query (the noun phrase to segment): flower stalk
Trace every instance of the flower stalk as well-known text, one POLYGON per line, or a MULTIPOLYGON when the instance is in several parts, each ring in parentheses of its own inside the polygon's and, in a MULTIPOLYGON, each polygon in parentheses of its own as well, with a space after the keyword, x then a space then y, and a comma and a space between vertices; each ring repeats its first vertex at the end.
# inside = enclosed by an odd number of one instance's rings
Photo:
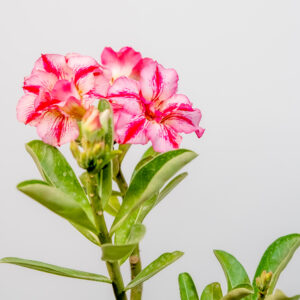
MULTIPOLYGON (((121 164, 126 154, 130 147, 130 145, 123 145, 119 147, 119 150, 122 150, 122 154, 120 154, 114 163, 114 168, 116 171, 115 180, 124 199, 124 197, 128 189, 128 185, 124 176, 121 168, 121 164)), ((131 276, 132 281, 142 269, 142 266, 140 254, 139 245, 137 245, 137 246, 132 253, 129 258, 131 276)), ((132 300, 140 300, 142 299, 142 295, 143 285, 141 284, 131 289, 131 293, 130 298, 132 300)))
MULTIPOLYGON (((93 209, 94 217, 97 228, 99 231, 99 238, 101 245, 112 242, 111 238, 108 231, 104 216, 102 207, 101 202, 98 191, 99 187, 99 174, 89 173, 88 171, 88 177, 86 181, 86 189, 93 209)), ((115 297, 118 300, 127 300, 126 292, 125 294, 124 289, 124 285, 122 276, 118 262, 106 262, 106 266, 111 280, 112 280, 112 284, 115 297)))

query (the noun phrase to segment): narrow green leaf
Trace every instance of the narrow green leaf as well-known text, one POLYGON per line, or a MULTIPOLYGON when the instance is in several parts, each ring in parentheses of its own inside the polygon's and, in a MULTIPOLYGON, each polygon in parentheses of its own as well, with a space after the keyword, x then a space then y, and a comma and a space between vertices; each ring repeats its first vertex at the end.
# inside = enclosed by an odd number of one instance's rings
POLYGON ((182 173, 177 176, 168 183, 159 194, 157 200, 157 204, 165 198, 175 187, 187 177, 188 173, 187 172, 183 172, 185 173, 182 173))
POLYGON ((168 183, 158 195, 158 193, 149 199, 144 202, 134 211, 130 215, 124 223, 120 227, 115 233, 115 240, 116 244, 125 244, 132 226, 136 224, 142 223, 144 219, 153 208, 168 195, 168 193, 178 185, 187 175, 187 173, 182 173, 177 176, 168 183))
POLYGON ((110 162, 101 170, 100 181, 100 188, 99 192, 101 201, 102 207, 105 208, 111 196, 112 192, 112 163, 110 162))
POLYGON ((144 236, 146 231, 145 226, 141 224, 137 224, 133 226, 129 236, 126 244, 122 245, 120 245, 106 244, 102 245, 102 260, 109 261, 117 261, 122 259, 123 263, 130 255, 137 245, 141 240, 144 236))
POLYGON ((108 202, 104 208, 104 210, 110 214, 110 215, 115 216, 116 216, 120 208, 120 203, 117 196, 111 196, 108 202))
POLYGON ((237 288, 232 290, 228 293, 228 294, 223 297, 222 300, 238 300, 243 299, 248 296, 254 293, 252 289, 244 288, 237 288))
MULTIPOLYGON (((137 246, 138 244, 144 236, 146 232, 146 229, 144 225, 140 224, 134 224, 131 228, 131 230, 125 242, 125 244, 134 244, 137 246)), ((120 260, 120 264, 122 265, 128 258, 132 253, 134 249, 133 247, 132 251, 125 256, 120 260)))
POLYGON ((39 140, 34 140, 25 145, 27 151, 31 155, 44 179, 51 185, 59 189, 80 204, 87 214, 92 223, 93 221, 93 216, 89 201, 73 170, 65 158, 58 149, 39 140))
POLYGON ((252 297, 253 300, 256 300, 258 295, 258 289, 256 285, 256 278, 260 276, 263 271, 269 272, 273 273, 269 288, 267 294, 271 295, 273 292, 279 277, 281 273, 287 265, 291 259, 293 255, 300 245, 300 234, 291 234, 279 238, 269 246, 263 255, 255 274, 253 281, 254 293, 252 297))
POLYGON ((90 221, 82 207, 67 194, 56 188, 42 181, 36 180, 32 180, 28 181, 24 181, 16 187, 22 192, 57 214, 71 222, 76 224, 89 230, 97 234, 97 232, 94 226, 90 221))
POLYGON ((296 300, 300 299, 300 295, 298 295, 291 297, 286 296, 281 290, 277 289, 273 295, 270 295, 265 298, 265 300, 296 300))
POLYGON ((0 263, 7 263, 17 265, 23 267, 40 271, 66 277, 81 279, 108 283, 112 283, 112 281, 108 278, 102 275, 95 274, 77 270, 75 270, 54 265, 49 264, 38 261, 24 259, 12 257, 1 258, 0 263))
POLYGON ((136 166, 132 174, 131 180, 135 175, 141 168, 142 167, 151 160, 158 155, 159 155, 159 153, 154 151, 153 147, 151 146, 146 150, 141 159, 136 166))
POLYGON ((76 229, 90 241, 96 245, 99 246, 101 246, 101 244, 99 240, 98 235, 91 231, 85 228, 74 223, 70 222, 76 229))
POLYGON ((136 244, 117 245, 109 244, 105 244, 103 245, 102 246, 102 260, 111 262, 118 261, 124 257, 130 255, 136 246, 136 244))
POLYGON ((146 216, 154 206, 156 204, 157 198, 157 194, 154 195, 154 196, 144 202, 139 208, 132 212, 130 216, 115 233, 115 243, 120 245, 125 244, 127 243, 128 239, 128 237, 132 228, 135 224, 141 224, 146 216))
POLYGON ((126 287, 125 290, 127 290, 131 289, 147 280, 180 258, 183 254, 183 252, 177 251, 170 253, 164 253, 140 272, 126 287))
POLYGON ((157 156, 145 165, 141 167, 132 180, 125 196, 119 212, 115 219, 111 229, 111 234, 117 230, 136 208, 145 201, 151 198, 154 194, 159 192, 160 188, 178 171, 189 162, 197 156, 193 151, 182 149, 170 151, 157 156))
POLYGON ((126 242, 129 244, 137 244, 141 241, 144 236, 146 232, 146 229, 144 225, 140 224, 135 224, 132 228, 130 232, 129 236, 126 242))
POLYGON ((215 282, 206 286, 203 291, 201 295, 201 300, 218 300, 222 299, 223 296, 220 284, 216 282, 215 282))
POLYGON ((244 268, 236 258, 230 254, 224 251, 220 250, 214 250, 214 253, 221 265, 225 274, 227 281, 228 293, 232 290, 242 286, 246 287, 247 286, 251 288, 251 283, 247 274, 244 268))
POLYGON ((187 273, 180 273, 178 279, 179 283, 180 293, 181 300, 199 300, 199 298, 195 285, 191 276, 187 273))

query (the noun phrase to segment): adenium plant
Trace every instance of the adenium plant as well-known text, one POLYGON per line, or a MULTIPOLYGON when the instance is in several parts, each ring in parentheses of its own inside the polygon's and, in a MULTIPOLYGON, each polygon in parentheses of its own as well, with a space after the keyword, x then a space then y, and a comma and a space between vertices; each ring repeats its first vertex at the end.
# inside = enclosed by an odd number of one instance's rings
MULTIPOLYGON (((108 276, 62 267, 42 262, 12 257, 2 258, 0 263, 8 263, 57 275, 111 284, 116 300, 126 300, 129 295, 131 300, 142 300, 143 283, 181 257, 184 253, 180 251, 164 253, 147 266, 143 267, 139 249, 139 244, 146 231, 142 220, 187 176, 187 172, 176 174, 198 155, 194 151, 180 148, 183 134, 195 133, 199 139, 205 131, 200 127, 201 111, 194 107, 186 95, 177 93, 179 75, 175 70, 166 68, 151 58, 144 58, 140 53, 127 46, 116 52, 107 46, 102 52, 100 62, 91 57, 73 53, 64 55, 54 54, 44 54, 35 62, 32 72, 24 81, 24 94, 17 104, 17 118, 20 122, 36 127, 40 139, 26 143, 26 149, 33 159, 42 176, 42 180, 26 180, 17 186, 20 191, 66 220, 85 237, 100 248, 108 272, 108 276), (131 144, 151 144, 136 164, 130 179, 123 177, 122 162, 131 144), (74 158, 83 170, 78 178, 59 149, 62 144, 69 144, 74 158), (119 267, 129 260, 132 281, 125 284, 119 267), (112 225, 108 227, 107 214, 113 217, 112 225), (118 190, 113 189, 113 181, 117 184, 118 190)), ((259 299, 276 300, 289 298, 279 291, 272 293, 280 274, 300 244, 298 233, 281 238, 269 247, 262 259, 252 284, 240 263, 231 255, 223 251, 214 251, 227 277, 228 291, 224 298, 219 283, 212 283, 205 288, 201 296, 201 300, 259 299)), ((195 300, 199 299, 193 280, 188 273, 181 273, 179 279, 181 300, 195 300)))
POLYGON ((140 53, 129 47, 125 47, 117 52, 110 48, 105 48, 101 55, 101 63, 93 58, 74 53, 64 55, 54 54, 43 54, 36 62, 30 75, 24 79, 24 94, 17 104, 17 118, 20 122, 36 127, 40 140, 35 140, 26 144, 26 149, 32 157, 40 172, 43 180, 27 180, 18 185, 19 190, 65 219, 90 241, 102 249, 102 259, 107 265, 108 277, 34 261, 9 257, 1 259, 1 263, 9 263, 58 275, 107 283, 111 284, 116 299, 127 299, 127 291, 131 291, 130 299, 141 299, 143 282, 147 280, 182 256, 183 252, 177 251, 163 254, 143 269, 138 245, 145 233, 143 221, 149 212, 174 188, 186 177, 187 173, 175 174, 198 155, 191 150, 179 149, 183 134, 195 133, 200 138, 205 131, 199 125, 201 118, 201 110, 194 108, 187 96, 177 93, 178 83, 178 75, 175 70, 166 68, 151 58, 143 58, 140 53), (146 144, 150 141, 151 145, 137 163, 130 180, 126 180, 122 172, 122 162, 131 144, 146 144), (69 143, 72 154, 83 171, 79 179, 57 147, 69 143), (131 274, 131 282, 125 284, 119 266, 129 259, 131 274), (107 213, 114 217, 112 225, 109 229, 106 221, 107 213), (117 182, 118 190, 113 190, 113 181, 117 182))

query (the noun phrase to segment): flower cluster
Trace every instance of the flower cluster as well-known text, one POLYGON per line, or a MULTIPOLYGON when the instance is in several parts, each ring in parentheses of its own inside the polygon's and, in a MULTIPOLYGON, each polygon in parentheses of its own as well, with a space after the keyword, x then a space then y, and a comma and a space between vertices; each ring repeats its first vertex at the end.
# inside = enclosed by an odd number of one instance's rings
POLYGON ((200 138, 204 131, 199 125, 201 118, 201 110, 193 108, 192 104, 185 95, 177 94, 178 80, 177 72, 173 69, 167 69, 157 62, 149 58, 142 58, 141 54, 129 47, 125 47, 117 52, 107 46, 102 52, 100 65, 94 58, 73 53, 68 55, 46 54, 41 56, 37 61, 30 76, 25 78, 23 87, 25 95, 20 99, 17 108, 17 117, 19 121, 37 127, 37 132, 44 142, 56 146, 75 140, 79 135, 78 123, 83 119, 86 113, 90 114, 90 108, 94 102, 103 98, 110 101, 114 113, 115 135, 115 142, 122 144, 145 144, 151 141, 155 151, 162 152, 178 148, 182 139, 180 133, 190 133, 195 132, 200 138))

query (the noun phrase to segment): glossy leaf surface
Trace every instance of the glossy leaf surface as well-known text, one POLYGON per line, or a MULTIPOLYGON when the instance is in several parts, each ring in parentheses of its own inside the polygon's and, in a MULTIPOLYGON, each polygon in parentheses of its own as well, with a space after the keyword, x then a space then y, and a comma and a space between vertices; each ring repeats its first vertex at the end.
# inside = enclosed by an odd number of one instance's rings
POLYGON ((201 300, 218 300, 222 299, 223 296, 221 287, 219 283, 215 282, 206 286, 203 291, 201 295, 201 300))
POLYGON ((155 205, 157 200, 157 194, 154 195, 154 196, 142 203, 140 207, 133 212, 132 212, 130 216, 115 233, 115 243, 120 245, 125 244, 127 243, 130 232, 135 224, 141 224, 146 216, 155 205))
POLYGON ((130 184, 127 192, 125 196, 120 210, 115 219, 111 229, 111 233, 115 232, 124 222, 135 209, 145 201, 151 198, 154 194, 158 192, 165 183, 179 170, 198 155, 189 150, 180 149, 178 150, 170 151, 159 155, 154 158, 144 166, 140 168, 133 178, 130 184))
POLYGON ((115 216, 116 216, 120 208, 120 204, 119 200, 117 196, 111 196, 108 202, 104 208, 104 210, 110 214, 110 215, 115 216))
POLYGON ((270 295, 265 298, 265 300, 296 300, 300 299, 300 295, 298 295, 291 297, 286 296, 281 290, 277 289, 273 295, 270 295))
POLYGON ((269 272, 273 273, 267 295, 271 295, 273 292, 279 277, 281 273, 287 265, 291 259, 293 255, 300 245, 300 234, 291 234, 279 238, 269 246, 263 255, 255 274, 253 281, 254 293, 252 297, 253 300, 256 300, 258 294, 258 290, 256 286, 256 278, 260 276, 263 271, 269 272))
POLYGON ((62 155, 58 149, 39 140, 35 140, 26 144, 26 149, 30 155, 31 155, 44 179, 51 185, 57 188, 79 203, 86 212, 91 221, 93 221, 92 211, 87 197, 74 172, 63 155, 62 155))
POLYGON ((168 183, 167 184, 162 190, 159 194, 157 200, 157 204, 165 198, 175 187, 187 177, 188 173, 187 172, 183 172, 185 173, 182 173, 177 176, 168 183))
POLYGON ((238 300, 243 299, 248 296, 252 294, 254 294, 253 293, 252 289, 244 288, 237 288, 232 290, 229 293, 223 297, 222 300, 238 300))
POLYGON ((92 232, 97 233, 97 232, 94 226, 90 221, 82 207, 67 194, 64 193, 60 190, 42 181, 36 180, 31 180, 29 181, 25 181, 19 184, 17 188, 22 192, 57 214, 71 222, 92 231, 92 232))
POLYGON ((104 244, 102 247, 102 259, 106 261, 117 261, 123 259, 123 261, 127 259, 130 255, 134 249, 144 236, 146 231, 145 226, 141 224, 135 224, 137 225, 133 226, 129 236, 126 244, 122 245, 104 244))
POLYGON ((225 274, 227 280, 228 292, 238 287, 247 287, 251 289, 251 283, 247 274, 244 268, 236 258, 232 255, 224 251, 220 250, 214 250, 214 253, 220 263, 225 274))
POLYGON ((186 273, 181 273, 178 278, 180 293, 181 300, 199 300, 199 297, 194 283, 192 278, 191 278, 190 274, 186 273))
POLYGON ((140 272, 126 287, 125 290, 127 290, 131 289, 147 280, 180 258, 183 254, 183 252, 178 251, 174 251, 176 252, 162 254, 161 256, 151 263, 140 272))
POLYGON ((1 258, 0 263, 5 263, 12 264, 20 266, 27 268, 36 270, 57 275, 62 276, 80 279, 95 281, 109 283, 111 283, 111 280, 105 276, 87 272, 71 269, 58 266, 37 261, 18 258, 12 257, 1 258))

